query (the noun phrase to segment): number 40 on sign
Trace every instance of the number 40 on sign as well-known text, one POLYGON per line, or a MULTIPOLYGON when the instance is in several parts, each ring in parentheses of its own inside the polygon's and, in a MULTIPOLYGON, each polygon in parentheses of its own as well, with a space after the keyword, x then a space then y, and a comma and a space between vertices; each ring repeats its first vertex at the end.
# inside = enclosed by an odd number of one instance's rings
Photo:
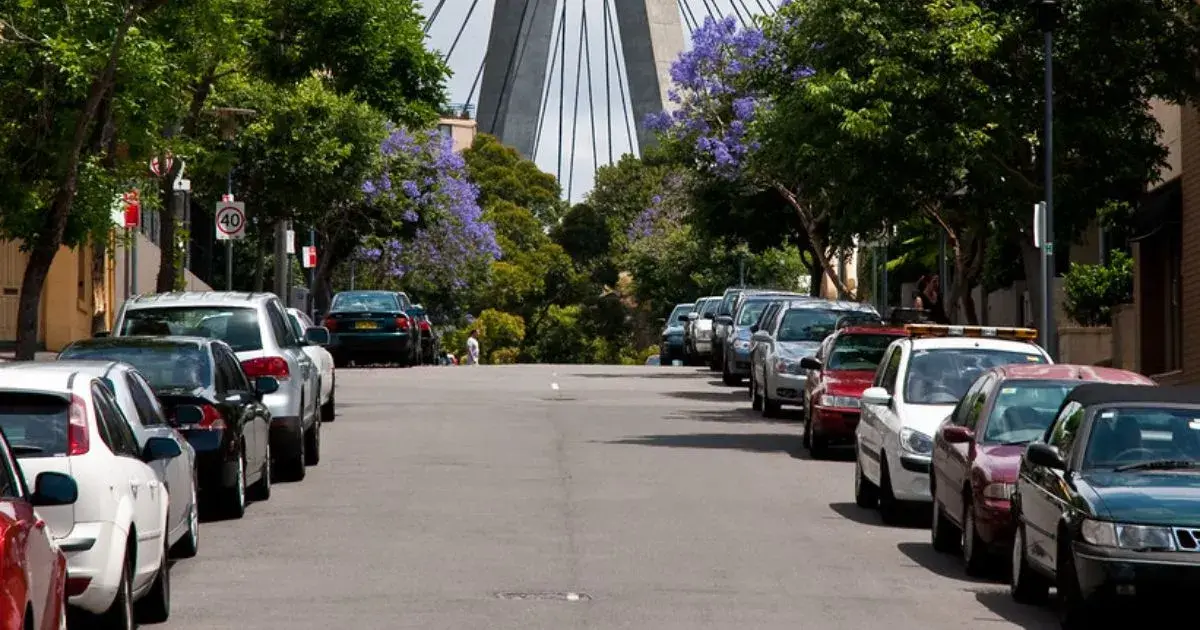
POLYGON ((240 240, 246 237, 246 225, 245 206, 244 202, 223 201, 216 204, 215 220, 216 240, 240 240))

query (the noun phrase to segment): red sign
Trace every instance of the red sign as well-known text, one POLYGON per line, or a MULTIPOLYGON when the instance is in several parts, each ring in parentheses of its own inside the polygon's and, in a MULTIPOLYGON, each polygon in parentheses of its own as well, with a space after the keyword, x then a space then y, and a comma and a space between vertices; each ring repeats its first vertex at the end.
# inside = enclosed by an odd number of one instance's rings
POLYGON ((124 224, 127 229, 132 229, 137 228, 140 224, 140 195, 139 190, 135 189, 130 192, 123 195, 122 201, 124 205, 124 224))
POLYGON ((306 246, 302 248, 302 266, 305 268, 315 268, 317 265, 317 248, 314 246, 306 246))

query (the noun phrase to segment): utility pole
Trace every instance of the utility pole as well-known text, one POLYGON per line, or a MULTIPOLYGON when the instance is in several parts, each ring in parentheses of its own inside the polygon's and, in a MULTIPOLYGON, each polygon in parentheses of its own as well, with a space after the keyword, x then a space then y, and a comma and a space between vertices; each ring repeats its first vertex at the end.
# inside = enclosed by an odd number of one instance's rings
POLYGON ((1044 223, 1043 281, 1041 322, 1043 346, 1052 359, 1058 359, 1057 334, 1053 304, 1053 286, 1056 273, 1054 242, 1053 151, 1053 35, 1059 16, 1057 0, 1035 0, 1032 4, 1037 14, 1038 22, 1043 33, 1044 61, 1044 119, 1043 148, 1045 201, 1043 217, 1044 223))
POLYGON ((289 296, 288 292, 290 265, 287 250, 287 235, 290 228, 289 221, 278 221, 275 225, 274 270, 273 292, 286 302, 289 296))

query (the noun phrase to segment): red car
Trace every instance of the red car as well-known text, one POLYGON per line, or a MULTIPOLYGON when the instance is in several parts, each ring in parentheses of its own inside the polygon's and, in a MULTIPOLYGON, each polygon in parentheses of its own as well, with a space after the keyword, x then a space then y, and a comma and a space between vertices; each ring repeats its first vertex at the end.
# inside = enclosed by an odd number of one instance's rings
POLYGON ((823 458, 831 444, 852 443, 860 416, 859 401, 864 390, 872 385, 876 370, 890 344, 897 339, 908 337, 909 332, 902 328, 863 325, 842 327, 824 340, 814 357, 802 359, 801 367, 810 371, 803 390, 805 427, 803 444, 815 458, 823 458))
POLYGON ((29 492, 6 437, 0 431, 0 628, 50 630, 65 628, 67 564, 64 554, 51 540, 45 524, 35 513, 35 507, 74 504, 78 491, 75 481, 69 476, 54 472, 43 472, 37 476, 34 492, 29 492))
POLYGON ((933 511, 932 538, 935 549, 945 552, 962 551, 969 575, 982 575, 997 553, 1010 550, 1014 531, 1010 508, 1010 502, 1022 456, 1027 444, 1042 437, 1067 394, 1076 386, 1085 382, 1095 382, 1155 386, 1154 381, 1142 375, 1124 370, 1092 366, 1056 364, 999 366, 983 373, 971 386, 934 436, 930 483, 933 511))

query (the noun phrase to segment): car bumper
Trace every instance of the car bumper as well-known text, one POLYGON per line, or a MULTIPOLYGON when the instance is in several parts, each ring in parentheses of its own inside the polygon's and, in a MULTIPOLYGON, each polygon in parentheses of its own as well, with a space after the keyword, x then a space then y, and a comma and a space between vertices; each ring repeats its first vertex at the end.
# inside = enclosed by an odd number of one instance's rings
POLYGON ((1168 596, 1194 592, 1200 585, 1200 554, 1171 552, 1144 552, 1098 547, 1077 541, 1074 545, 1075 568, 1081 591, 1085 597, 1118 595, 1123 596, 1168 596))
POLYGON ((293 451, 297 442, 303 438, 303 428, 299 417, 295 416, 272 417, 269 437, 273 453, 288 453, 293 451))
POLYGON ((772 400, 785 405, 803 405, 803 395, 807 379, 805 375, 781 374, 768 368, 767 372, 766 387, 772 400))
POLYGON ((727 361, 727 368, 730 373, 737 376, 746 377, 750 375, 750 356, 749 349, 734 349, 730 354, 732 359, 727 361))
POLYGON ((929 485, 929 478, 931 466, 931 456, 921 456, 904 452, 892 458, 893 453, 889 453, 888 465, 893 494, 897 500, 911 502, 928 502, 932 501, 929 485))
POLYGON ((294 375, 290 380, 281 383, 281 389, 275 393, 264 396, 263 403, 269 410, 273 418, 286 417, 303 417, 304 411, 301 405, 302 393, 302 387, 299 379, 294 375))
POLYGON ((706 356, 712 353, 712 343, 710 339, 697 339, 694 344, 695 354, 706 356))
POLYGON ((236 487, 237 479, 237 462, 226 449, 223 448, 219 450, 199 451, 196 456, 198 493, 206 493, 236 487))
POLYGON ((980 538, 993 552, 1000 552, 1010 550, 1015 531, 1015 524, 1012 517, 1010 500, 981 499, 977 498, 975 504, 976 528, 980 538))
POLYGON ((127 533, 109 521, 108 522, 76 523, 69 535, 56 541, 63 550, 67 559, 68 589, 68 603, 83 610, 97 614, 107 611, 114 599, 119 587, 127 533))
POLYGON ((333 335, 329 347, 331 353, 347 355, 376 355, 399 354, 405 352, 409 349, 410 337, 408 333, 389 332, 344 332, 333 335))
POLYGON ((860 418, 860 410, 856 409, 824 407, 813 407, 811 420, 813 431, 827 441, 839 443, 848 443, 853 441, 860 418))

